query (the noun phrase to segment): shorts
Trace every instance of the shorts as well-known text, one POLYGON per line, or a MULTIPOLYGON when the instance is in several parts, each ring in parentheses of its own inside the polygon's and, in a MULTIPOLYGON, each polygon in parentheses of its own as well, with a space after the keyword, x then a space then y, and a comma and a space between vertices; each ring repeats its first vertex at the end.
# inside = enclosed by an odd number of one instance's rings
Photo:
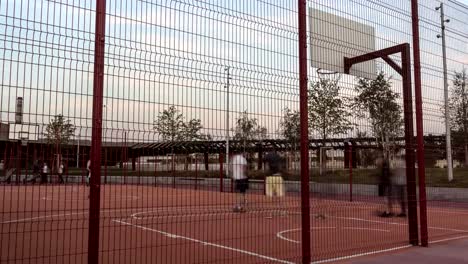
POLYGON ((282 197, 285 195, 284 184, 283 178, 279 175, 275 175, 271 176, 266 177, 266 195, 270 197, 276 196, 278 197, 282 197))
POLYGON ((235 180, 235 190, 241 193, 245 193, 249 188, 249 184, 248 179, 238 179, 240 180, 235 180))

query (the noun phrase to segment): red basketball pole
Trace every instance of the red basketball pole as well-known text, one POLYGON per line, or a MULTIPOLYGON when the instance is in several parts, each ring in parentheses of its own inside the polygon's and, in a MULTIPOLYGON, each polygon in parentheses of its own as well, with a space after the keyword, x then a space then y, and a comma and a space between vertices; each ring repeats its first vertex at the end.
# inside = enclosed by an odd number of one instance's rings
POLYGON ((427 210, 426 188, 425 179, 425 168, 424 145, 423 115, 422 104, 421 69, 419 35, 419 21, 418 0, 411 0, 412 12, 412 20, 413 42, 414 70, 415 95, 416 113, 417 144, 417 157, 418 169, 419 189, 420 231, 421 245, 427 248, 428 244, 427 210))
POLYGON ((350 143, 348 147, 349 155, 348 154, 349 164, 349 172, 350 190, 350 200, 352 203, 353 199, 353 170, 352 172, 353 167, 352 150, 352 144, 350 143))
POLYGON ((403 100, 405 132, 406 171, 407 181, 408 205, 408 217, 409 239, 410 244, 415 245, 419 245, 419 230, 418 226, 416 181, 415 170, 415 157, 413 139, 414 138, 413 123, 412 91, 411 82, 411 68, 410 45, 406 43, 398 45, 372 52, 351 58, 344 58, 344 72, 348 74, 352 65, 379 58, 381 58, 397 72, 402 76, 403 92, 403 100), (401 59, 402 63, 401 67, 388 56, 397 53, 401 53, 401 59))
POLYGON ((307 72, 307 44, 306 9, 307 5, 306 0, 298 0, 298 32, 299 68, 300 102, 300 123, 301 137, 300 141, 301 161, 301 197, 302 243, 302 264, 309 264, 311 261, 311 247, 310 224, 310 215, 309 172, 309 151, 308 128, 308 94, 307 87, 308 83, 307 72))
POLYGON ((88 239, 88 264, 96 264, 99 262, 100 204, 100 198, 101 172, 100 168, 101 162, 102 132, 102 119, 103 97, 104 67, 105 41, 105 28, 106 4, 106 0, 96 0, 96 16, 94 62, 93 93, 93 110, 92 129, 91 166, 90 193, 89 218, 88 239))

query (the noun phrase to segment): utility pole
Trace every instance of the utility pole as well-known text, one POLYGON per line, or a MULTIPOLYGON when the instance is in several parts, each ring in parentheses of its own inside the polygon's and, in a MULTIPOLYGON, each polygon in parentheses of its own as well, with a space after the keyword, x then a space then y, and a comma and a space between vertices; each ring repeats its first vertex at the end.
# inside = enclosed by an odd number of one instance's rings
POLYGON ((229 175, 229 141, 230 137, 229 128, 230 130, 229 123, 229 113, 230 109, 229 105, 230 82, 230 67, 226 67, 225 70, 227 75, 226 78, 226 121, 225 130, 226 136, 225 134, 226 140, 226 156, 225 160, 226 166, 226 174, 225 174, 228 179, 229 175))
POLYGON ((449 110, 448 87, 447 66, 446 49, 445 28, 445 24, 450 22, 450 19, 445 19, 444 10, 444 6, 442 2, 439 6, 434 9, 440 10, 441 28, 441 34, 437 35, 437 38, 442 38, 443 65, 444 87, 445 118, 446 138, 446 150, 447 170, 448 180, 450 183, 453 179, 453 164, 452 157, 451 138, 450 117, 449 110))

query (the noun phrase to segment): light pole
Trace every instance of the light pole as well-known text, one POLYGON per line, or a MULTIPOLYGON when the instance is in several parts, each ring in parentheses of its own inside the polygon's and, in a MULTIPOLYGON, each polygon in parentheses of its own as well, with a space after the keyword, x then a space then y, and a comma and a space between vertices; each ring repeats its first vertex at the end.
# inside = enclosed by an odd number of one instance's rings
POLYGON ((441 38, 442 42, 443 62, 444 93, 445 115, 446 144, 446 152, 447 168, 448 180, 449 182, 453 180, 453 164, 452 157, 451 138, 449 106, 448 91, 447 63, 446 52, 445 27, 445 23, 449 23, 450 21, 449 19, 445 19, 444 10, 444 6, 441 2, 440 6, 436 7, 435 10, 440 10, 441 30, 441 34, 437 35, 437 38, 441 38))

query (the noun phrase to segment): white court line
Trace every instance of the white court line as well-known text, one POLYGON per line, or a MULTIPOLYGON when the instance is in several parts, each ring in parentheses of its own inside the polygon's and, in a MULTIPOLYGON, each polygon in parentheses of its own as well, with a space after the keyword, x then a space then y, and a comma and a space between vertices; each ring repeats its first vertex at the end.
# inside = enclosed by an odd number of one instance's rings
POLYGON ((231 247, 226 246, 205 241, 200 240, 188 237, 178 235, 146 227, 118 220, 112 220, 115 222, 125 225, 130 226, 144 230, 153 232, 161 234, 170 238, 187 240, 193 242, 198 243, 204 246, 210 246, 223 249, 241 253, 270 261, 281 263, 294 264, 294 262, 290 262, 285 260, 275 258, 263 255, 248 251, 231 247))
POLYGON ((414 247, 412 245, 408 245, 404 246, 397 247, 376 251, 368 252, 352 255, 335 258, 329 259, 313 262, 310 263, 312 264, 316 264, 333 262, 345 260, 353 258, 371 255, 388 252, 407 248, 412 247, 414 247))
POLYGON ((432 244, 444 242, 456 240, 467 238, 468 238, 468 235, 464 235, 466 236, 461 236, 450 238, 438 240, 433 241, 429 241, 429 244, 432 244))
MULTIPOLYGON (((343 219, 351 220, 360 221, 372 223, 386 224, 393 225, 408 226, 408 224, 403 223, 389 222, 373 220, 358 218, 346 217, 328 216, 332 218, 343 219)), ((459 232, 468 233, 468 230, 464 230, 448 228, 438 227, 429 226, 427 227, 431 229, 444 230, 448 231, 459 232)))
POLYGON ((390 232, 390 230, 378 229, 372 228, 368 228, 352 227, 345 227, 342 229, 357 230, 367 230, 371 231, 386 232, 390 232))
MULTIPOLYGON (((127 196, 112 197, 114 196, 101 197, 101 200, 106 201, 110 201, 108 200, 115 201, 134 201, 139 199, 139 197, 134 195, 125 195, 127 196), (110 199, 112 198, 125 198, 123 199, 110 199)), ((89 197, 87 196, 83 196, 83 198, 79 199, 78 198, 70 199, 62 199, 45 196, 40 199, 47 201, 67 202, 81 201, 85 201, 88 200, 89 202, 89 197)))
POLYGON ((0 222, 2 224, 14 223, 27 222, 33 220, 43 219, 57 217, 62 217, 74 215, 78 215, 89 214, 89 212, 83 212, 81 213, 76 213, 60 214, 52 215, 40 216, 36 217, 19 219, 0 222))
MULTIPOLYGON (((294 229, 290 229, 281 231, 276 234, 277 237, 281 239, 286 240, 286 241, 299 244, 300 242, 296 240, 290 239, 283 236, 284 233, 287 233, 301 230, 301 228, 296 228, 294 229)), ((330 229, 334 229, 337 227, 312 227, 311 230, 321 230, 330 229)))
MULTIPOLYGON (((19 219, 6 221, 0 222, 0 224, 17 223, 26 222, 34 220, 51 218, 56 217, 63 217, 75 215, 85 215, 89 214, 89 211, 85 211, 87 212, 73 213, 60 214, 50 215, 40 216, 36 217, 26 218, 19 219)), ((105 210, 101 210, 101 213, 118 212, 133 210, 135 210, 136 209, 127 208, 129 209, 125 209, 105 210)))

